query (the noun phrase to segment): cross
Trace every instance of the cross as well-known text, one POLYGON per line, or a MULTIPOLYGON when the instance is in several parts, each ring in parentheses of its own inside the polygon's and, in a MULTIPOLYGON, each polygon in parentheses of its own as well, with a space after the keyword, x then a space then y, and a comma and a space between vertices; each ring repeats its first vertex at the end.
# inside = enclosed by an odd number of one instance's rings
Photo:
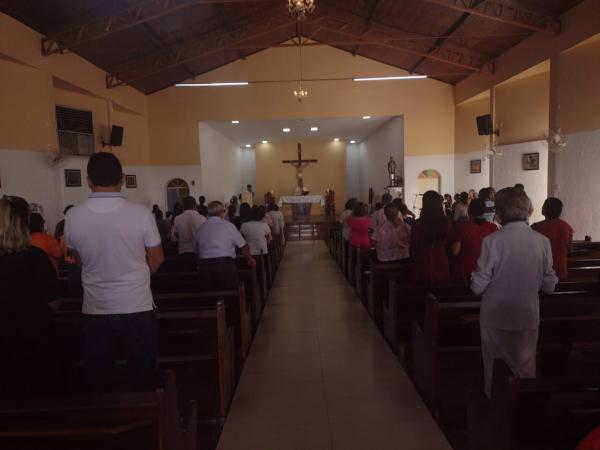
POLYGON ((295 167, 297 172, 296 176, 297 180, 297 187, 302 189, 303 185, 303 174, 302 170, 309 164, 318 162, 318 159, 312 159, 302 160, 302 152, 301 143, 298 143, 298 151, 297 149, 298 158, 295 160, 283 160, 282 163, 286 163, 291 164, 295 167))

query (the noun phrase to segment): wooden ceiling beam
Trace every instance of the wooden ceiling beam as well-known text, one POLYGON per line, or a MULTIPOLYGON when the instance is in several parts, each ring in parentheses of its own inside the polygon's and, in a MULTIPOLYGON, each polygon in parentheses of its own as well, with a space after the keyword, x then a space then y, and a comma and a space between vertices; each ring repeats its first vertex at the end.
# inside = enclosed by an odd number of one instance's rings
POLYGON ((149 0, 138 5, 126 8, 110 15, 99 18, 77 27, 42 39, 41 43, 43 56, 62 53, 66 49, 73 50, 94 41, 151 21, 180 11, 190 7, 200 5, 251 2, 271 2, 275 0, 149 0))
MULTIPOLYGON (((362 33, 363 36, 368 33, 370 27, 374 17, 375 13, 380 2, 380 0, 372 0, 369 6, 369 10, 367 18, 362 33)), ((355 57, 359 51, 360 45, 356 45, 352 52, 355 57)))
MULTIPOLYGON (((270 16, 259 15, 253 20, 246 20, 243 25, 231 32, 226 32, 216 36, 213 34, 189 41, 175 48, 175 54, 165 53, 142 58, 130 62, 125 66, 118 67, 107 76, 107 87, 110 88, 125 84, 131 84, 150 77, 167 70, 179 67, 183 64, 199 60, 226 50, 230 50, 247 42, 295 26, 297 21, 296 17, 291 15, 287 11, 283 14, 278 14, 270 16)), ((321 19, 317 19, 311 23, 318 23, 321 19)))
POLYGON ((503 4, 493 0, 484 0, 482 3, 475 0, 425 0, 427 2, 472 15, 486 18, 495 21, 526 29, 531 31, 557 35, 561 29, 561 24, 560 20, 543 12, 534 11, 527 9, 503 4))
MULTIPOLYGON (((485 56, 466 50, 461 49, 454 46, 438 47, 431 45, 431 36, 422 36, 420 40, 414 33, 410 34, 406 31, 373 23, 371 26, 369 39, 364 39, 360 31, 362 24, 360 16, 328 8, 321 8, 318 13, 335 23, 329 24, 320 24, 321 28, 357 42, 373 45, 373 43, 405 53, 411 54, 433 60, 464 69, 475 71, 494 72, 494 63, 485 56), (355 31, 348 30, 349 26, 342 30, 342 24, 351 25, 355 31)), ((323 43, 327 40, 318 39, 323 43)))

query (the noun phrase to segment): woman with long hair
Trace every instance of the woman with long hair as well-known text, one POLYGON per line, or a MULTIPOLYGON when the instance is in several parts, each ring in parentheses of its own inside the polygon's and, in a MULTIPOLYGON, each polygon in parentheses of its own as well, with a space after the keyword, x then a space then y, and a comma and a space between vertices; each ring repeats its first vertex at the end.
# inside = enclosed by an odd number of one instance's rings
POLYGON ((415 261, 413 280, 419 283, 430 284, 450 281, 450 277, 447 247, 452 228, 452 222, 446 217, 443 207, 443 197, 435 191, 427 191, 423 196, 423 203, 420 217, 411 228, 411 253, 415 261))
POLYGON ((477 198, 472 200, 468 210, 470 221, 458 224, 451 248, 452 255, 457 257, 453 277, 457 281, 467 283, 471 281, 471 275, 477 268, 477 261, 480 255, 483 239, 494 232, 499 230, 496 225, 487 221, 484 216, 486 208, 483 200, 477 198))
POLYGON ((56 387, 56 359, 52 357, 52 316, 48 303, 56 298, 57 288, 57 276, 54 268, 43 250, 32 246, 29 228, 30 209, 28 203, 20 197, 2 197, 0 203, 0 358, 5 369, 0 371, 0 395, 11 395, 45 393, 56 387))

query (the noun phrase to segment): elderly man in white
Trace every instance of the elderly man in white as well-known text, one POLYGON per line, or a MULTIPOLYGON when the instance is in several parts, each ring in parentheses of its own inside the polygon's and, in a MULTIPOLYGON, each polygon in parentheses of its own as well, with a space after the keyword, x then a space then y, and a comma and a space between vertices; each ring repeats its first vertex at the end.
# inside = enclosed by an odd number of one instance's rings
POLYGON ((505 188, 496 194, 496 213, 502 225, 501 230, 484 239, 477 271, 473 273, 471 289, 477 294, 483 294, 481 302, 480 321, 485 387, 486 394, 490 396, 494 359, 503 359, 515 374, 523 378, 532 378, 536 376, 536 356, 539 322, 539 290, 549 294, 554 291, 558 279, 554 271, 550 242, 546 237, 534 231, 526 224, 531 210, 531 202, 524 191, 516 188, 505 188))

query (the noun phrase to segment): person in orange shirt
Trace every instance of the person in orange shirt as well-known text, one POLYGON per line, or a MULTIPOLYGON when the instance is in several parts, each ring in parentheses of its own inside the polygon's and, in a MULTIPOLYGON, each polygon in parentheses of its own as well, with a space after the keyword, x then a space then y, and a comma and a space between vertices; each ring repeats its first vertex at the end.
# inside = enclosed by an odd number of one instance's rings
POLYGON ((41 215, 37 213, 32 213, 30 217, 30 222, 29 226, 31 237, 31 246, 37 247, 44 251, 58 274, 58 266, 62 256, 62 252, 56 239, 47 233, 44 232, 44 226, 45 222, 41 215))

